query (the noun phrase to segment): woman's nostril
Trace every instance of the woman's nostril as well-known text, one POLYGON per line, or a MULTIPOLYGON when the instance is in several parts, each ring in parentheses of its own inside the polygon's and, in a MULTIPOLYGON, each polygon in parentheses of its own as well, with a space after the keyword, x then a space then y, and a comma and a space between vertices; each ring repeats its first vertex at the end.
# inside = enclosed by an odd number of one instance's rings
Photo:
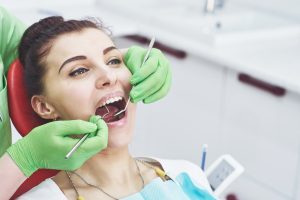
POLYGON ((105 82, 104 84, 103 82, 103 86, 109 86, 111 84, 109 82, 105 82))

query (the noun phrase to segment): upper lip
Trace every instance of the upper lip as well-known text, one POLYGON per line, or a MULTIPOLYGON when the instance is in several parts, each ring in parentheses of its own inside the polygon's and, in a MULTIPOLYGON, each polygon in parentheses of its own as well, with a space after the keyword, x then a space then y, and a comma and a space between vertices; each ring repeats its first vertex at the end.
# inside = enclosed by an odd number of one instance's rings
POLYGON ((121 98, 125 99, 124 95, 125 96, 123 92, 112 92, 114 93, 110 93, 106 95, 99 100, 97 104, 96 109, 103 105, 108 99, 115 97, 123 97, 121 98))

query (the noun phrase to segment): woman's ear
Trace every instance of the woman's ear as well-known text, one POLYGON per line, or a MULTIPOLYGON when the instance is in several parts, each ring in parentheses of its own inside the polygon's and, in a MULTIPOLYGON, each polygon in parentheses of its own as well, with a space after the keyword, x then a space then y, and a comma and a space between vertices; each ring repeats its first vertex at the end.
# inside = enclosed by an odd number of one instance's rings
POLYGON ((46 101, 45 97, 41 95, 33 95, 31 99, 31 105, 33 109, 41 118, 46 119, 57 119, 59 116, 57 112, 56 111, 55 107, 46 101))

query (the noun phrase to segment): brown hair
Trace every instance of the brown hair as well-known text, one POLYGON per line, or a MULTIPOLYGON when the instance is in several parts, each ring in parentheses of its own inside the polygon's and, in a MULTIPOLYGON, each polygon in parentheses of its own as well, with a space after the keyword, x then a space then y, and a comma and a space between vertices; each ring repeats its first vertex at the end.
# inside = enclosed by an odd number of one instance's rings
POLYGON ((41 94, 43 91, 43 84, 42 80, 46 72, 45 63, 43 63, 43 59, 49 52, 51 48, 52 42, 60 35, 72 32, 76 32, 81 31, 86 28, 93 28, 101 30, 105 32, 107 31, 99 20, 95 20, 91 18, 86 20, 64 20, 64 18, 60 16, 51 16, 43 19, 35 23, 28 28, 25 32, 21 40, 19 47, 19 59, 24 68, 25 73, 24 74, 25 84, 29 97, 31 97, 36 94, 41 94))

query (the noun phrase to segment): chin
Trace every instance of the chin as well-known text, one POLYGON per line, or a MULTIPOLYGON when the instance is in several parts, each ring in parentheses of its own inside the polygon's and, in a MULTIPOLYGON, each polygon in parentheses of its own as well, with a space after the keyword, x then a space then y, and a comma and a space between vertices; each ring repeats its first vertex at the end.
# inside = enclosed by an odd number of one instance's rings
POLYGON ((108 148, 121 148, 128 147, 128 146, 132 139, 132 132, 128 131, 121 131, 109 130, 108 137, 108 148))
MULTIPOLYGON (((131 103, 130 102, 127 109, 121 116, 120 114, 118 118, 111 117, 113 116, 113 112, 103 118, 106 123, 108 127, 108 141, 107 150, 112 149, 119 149, 128 147, 129 143, 131 142, 134 131, 135 122, 136 110, 136 105, 131 103)), ((121 101, 115 103, 111 103, 116 107, 115 112, 124 108, 126 103, 124 99, 121 101)), ((103 116, 103 114, 100 106, 100 109, 97 109, 96 114, 103 116)))

